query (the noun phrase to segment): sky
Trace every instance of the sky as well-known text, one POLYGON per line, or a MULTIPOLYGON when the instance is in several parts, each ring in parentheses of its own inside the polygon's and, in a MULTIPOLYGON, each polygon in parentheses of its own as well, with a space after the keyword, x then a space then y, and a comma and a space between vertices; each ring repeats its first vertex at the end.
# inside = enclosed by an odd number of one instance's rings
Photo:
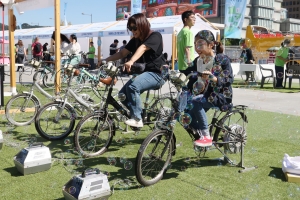
MULTIPOLYGON (((64 19, 64 3, 67 3, 66 12, 66 17, 68 22, 71 22, 71 24, 85 24, 91 22, 91 18, 90 14, 92 14, 92 19, 93 23, 99 22, 116 21, 116 0, 61 0, 61 19, 64 19), (90 15, 82 15, 82 13, 88 14, 90 15)), ((15 8, 14 13, 16 17, 18 26, 21 23, 27 23, 31 25, 48 26, 54 26, 54 7, 37 10, 28 11, 23 14, 19 14, 15 8)), ((7 25, 7 18, 6 20, 5 20, 7 25)))

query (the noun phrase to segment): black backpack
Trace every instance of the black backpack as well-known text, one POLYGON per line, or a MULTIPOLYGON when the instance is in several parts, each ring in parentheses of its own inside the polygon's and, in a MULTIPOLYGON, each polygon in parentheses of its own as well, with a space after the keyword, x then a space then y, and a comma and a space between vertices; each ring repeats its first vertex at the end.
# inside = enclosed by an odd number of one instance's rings
POLYGON ((34 46, 34 50, 36 54, 39 54, 40 53, 42 49, 42 45, 39 43, 38 43, 34 46))

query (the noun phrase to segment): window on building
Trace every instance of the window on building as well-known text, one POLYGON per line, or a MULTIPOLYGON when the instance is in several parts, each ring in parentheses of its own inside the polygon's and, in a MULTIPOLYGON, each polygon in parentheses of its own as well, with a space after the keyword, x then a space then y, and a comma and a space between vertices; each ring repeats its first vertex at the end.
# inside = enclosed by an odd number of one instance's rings
POLYGON ((293 5, 296 5, 296 3, 297 2, 293 1, 293 5))
POLYGON ((292 5, 292 1, 290 1, 290 5, 292 5))
POLYGON ((299 7, 298 8, 297 6, 296 11, 299 11, 299 7))
POLYGON ((292 8, 289 8, 288 11, 291 12, 292 10, 292 8))
POLYGON ((293 11, 296 11, 296 8, 294 6, 293 11))
POLYGON ((299 18, 299 14, 296 14, 296 18, 299 18))
POLYGON ((118 9, 118 13, 122 13, 122 7, 119 7, 118 9))
POLYGON ((282 2, 282 8, 285 4, 285 2, 282 2))
POLYGON ((297 5, 300 3, 299 0, 297 1, 297 5))

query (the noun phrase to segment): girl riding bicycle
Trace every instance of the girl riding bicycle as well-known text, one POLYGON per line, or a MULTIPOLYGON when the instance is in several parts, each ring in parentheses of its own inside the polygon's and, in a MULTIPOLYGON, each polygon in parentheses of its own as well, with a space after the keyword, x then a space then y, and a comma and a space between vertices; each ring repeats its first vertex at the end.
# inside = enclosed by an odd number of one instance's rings
POLYGON ((198 65, 197 63, 197 71, 202 72, 202 80, 208 83, 206 88, 203 94, 196 96, 192 99, 193 107, 189 112, 192 119, 191 123, 187 129, 191 131, 195 137, 194 145, 203 147, 212 145, 212 139, 210 136, 206 114, 209 109, 213 107, 218 107, 223 111, 227 111, 230 107, 232 100, 232 90, 231 85, 233 81, 233 75, 231 66, 229 58, 223 54, 223 48, 221 43, 215 41, 213 33, 207 30, 203 30, 197 33, 195 43, 197 51, 199 55, 202 59, 203 65, 198 65), (211 58, 214 63, 211 67, 204 66, 205 63, 209 63, 211 58), (216 56, 212 58, 214 46, 216 49, 216 56))
POLYGON ((145 91, 153 89, 157 89, 165 83, 165 82, 161 74, 160 68, 165 64, 163 57, 163 48, 162 35, 158 32, 154 32, 150 30, 150 24, 146 17, 142 13, 138 13, 131 16, 128 20, 127 26, 128 30, 132 32, 133 37, 123 49, 116 54, 112 55, 105 59, 107 61, 113 61, 125 58, 128 54, 132 53, 133 55, 130 60, 125 63, 124 67, 129 74, 133 71, 135 63, 145 64, 145 68, 143 69, 141 74, 137 76, 133 79, 129 80, 120 91, 119 94, 125 94, 126 98, 122 103, 129 109, 131 119, 125 121, 126 124, 133 127, 143 127, 142 116, 141 118, 142 108, 140 95, 145 91))

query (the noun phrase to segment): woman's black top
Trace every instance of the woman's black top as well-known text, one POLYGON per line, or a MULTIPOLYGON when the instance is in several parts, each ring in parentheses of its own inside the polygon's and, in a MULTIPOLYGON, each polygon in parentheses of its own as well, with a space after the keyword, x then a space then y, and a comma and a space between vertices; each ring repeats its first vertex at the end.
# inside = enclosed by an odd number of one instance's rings
POLYGON ((163 56, 163 44, 162 35, 158 32, 153 32, 149 35, 150 36, 143 41, 143 42, 138 39, 134 38, 131 39, 125 47, 126 49, 134 54, 140 45, 144 44, 146 46, 150 48, 150 49, 145 52, 136 62, 137 63, 146 63, 145 71, 159 73, 161 73, 160 69, 163 64, 164 66, 165 62, 163 56))

